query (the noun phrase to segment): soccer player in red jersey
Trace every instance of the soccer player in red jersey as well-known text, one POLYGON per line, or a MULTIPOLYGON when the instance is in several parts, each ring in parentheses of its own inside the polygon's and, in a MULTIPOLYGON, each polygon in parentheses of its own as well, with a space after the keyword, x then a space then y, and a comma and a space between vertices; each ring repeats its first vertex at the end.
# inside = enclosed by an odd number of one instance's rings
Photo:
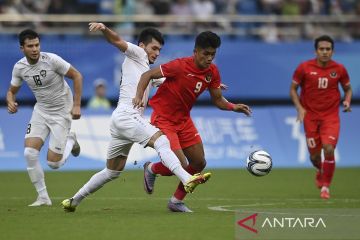
POLYGON ((297 111, 297 118, 300 122, 304 122, 304 128, 311 161, 317 170, 316 177, 316 184, 321 190, 320 196, 324 199, 330 198, 329 188, 332 180, 335 168, 335 164, 334 151, 336 147, 339 135, 340 126, 339 109, 340 101, 341 97, 339 89, 339 82, 345 94, 343 102, 344 112, 351 112, 350 103, 351 105, 352 91, 348 74, 346 69, 343 65, 336 62, 331 59, 333 54, 334 46, 334 42, 331 37, 324 35, 315 39, 315 50, 316 58, 301 63, 294 72, 293 79, 290 89, 290 95, 297 111), (321 157, 322 149, 324 153, 324 161, 322 162, 321 157), (299 96, 297 91, 300 85, 301 91, 299 96))
MULTIPOLYGON (((222 110, 240 112, 250 117, 251 109, 246 104, 234 104, 229 102, 222 96, 220 75, 217 66, 212 62, 221 43, 220 37, 211 31, 206 31, 199 34, 196 39, 193 56, 176 59, 146 72, 142 74, 137 90, 136 96, 133 100, 134 107, 141 107, 143 103, 141 101, 144 92, 151 79, 157 79, 162 77, 166 77, 166 79, 149 102, 153 109, 151 118, 151 122, 165 133, 169 140, 172 149, 180 160, 187 171, 191 174, 199 173, 205 168, 206 164, 204 150, 201 138, 190 116, 190 112, 199 95, 205 90, 209 90, 213 103, 222 110)), ((163 176, 168 176, 173 174, 160 162, 154 163, 147 162, 144 166, 144 181, 147 185, 148 193, 152 193, 154 181, 157 173, 163 176)), ((169 210, 176 212, 193 212, 182 203, 186 195, 183 185, 180 183, 175 193, 170 200, 168 204, 169 210)))

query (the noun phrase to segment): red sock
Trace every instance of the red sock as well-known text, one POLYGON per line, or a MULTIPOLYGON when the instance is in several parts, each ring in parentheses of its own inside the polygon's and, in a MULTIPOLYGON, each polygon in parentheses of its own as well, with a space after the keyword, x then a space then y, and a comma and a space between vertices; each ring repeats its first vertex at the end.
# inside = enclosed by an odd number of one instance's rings
POLYGON ((158 163, 153 163, 151 167, 151 171, 155 174, 160 174, 162 176, 171 176, 174 174, 161 162, 156 162, 158 163))
MULTIPOLYGON (((182 182, 181 181, 178 185, 178 186, 174 194, 174 197, 179 200, 183 200, 186 196, 187 194, 184 188, 184 186, 182 182)), ((186 171, 192 175, 198 172, 189 165, 185 168, 186 171)))
POLYGON ((323 170, 322 174, 323 178, 323 185, 327 187, 329 187, 331 183, 334 174, 335 168, 335 159, 333 155, 329 155, 331 156, 325 156, 325 159, 323 163, 323 170))

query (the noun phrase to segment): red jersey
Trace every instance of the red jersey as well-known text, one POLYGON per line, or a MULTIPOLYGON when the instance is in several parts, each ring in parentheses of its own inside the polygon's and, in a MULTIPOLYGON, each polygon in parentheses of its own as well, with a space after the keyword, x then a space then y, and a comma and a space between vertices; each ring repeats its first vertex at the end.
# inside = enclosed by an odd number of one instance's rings
POLYGON ((308 113, 310 113, 311 118, 321 118, 333 114, 338 114, 340 101, 341 98, 339 88, 339 82, 343 86, 349 85, 350 83, 349 77, 347 71, 343 65, 331 60, 325 68, 318 65, 316 59, 312 59, 300 64, 295 71, 292 80, 301 86, 300 99, 301 103, 308 113))
POLYGON ((207 88, 220 88, 220 75, 216 65, 212 64, 206 69, 200 69, 195 65, 193 56, 176 59, 160 66, 163 76, 167 78, 160 86, 156 93, 149 102, 156 113, 173 122, 181 122, 190 117, 190 112, 198 96, 207 88))

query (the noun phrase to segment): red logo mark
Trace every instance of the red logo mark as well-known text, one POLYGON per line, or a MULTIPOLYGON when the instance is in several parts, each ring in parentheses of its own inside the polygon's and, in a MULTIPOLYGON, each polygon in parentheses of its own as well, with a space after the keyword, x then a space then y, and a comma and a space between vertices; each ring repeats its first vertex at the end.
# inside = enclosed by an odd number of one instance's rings
POLYGON ((255 233, 259 232, 256 229, 252 228, 255 224, 256 222, 256 218, 258 214, 256 213, 254 214, 249 216, 243 219, 238 221, 237 224, 242 227, 246 229, 255 233), (243 223, 249 220, 252 219, 252 227, 248 226, 243 223))

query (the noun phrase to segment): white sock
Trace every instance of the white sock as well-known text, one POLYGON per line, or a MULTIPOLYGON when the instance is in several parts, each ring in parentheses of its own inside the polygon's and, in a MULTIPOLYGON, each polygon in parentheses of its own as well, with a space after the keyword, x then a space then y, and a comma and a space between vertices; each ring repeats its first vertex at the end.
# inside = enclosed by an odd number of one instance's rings
POLYGON ((72 205, 76 206, 79 205, 82 200, 86 197, 92 193, 93 193, 102 187, 106 183, 111 181, 119 177, 121 171, 119 171, 111 170, 106 168, 93 175, 87 183, 73 196, 73 200, 72 205))
POLYGON ((191 176, 187 171, 183 169, 179 160, 173 151, 171 150, 169 141, 165 135, 161 135, 154 143, 154 147, 156 151, 157 151, 163 164, 180 179, 183 184, 186 184, 189 180, 191 176))
POLYGON ((53 169, 57 169, 64 165, 72 150, 73 146, 75 143, 74 139, 68 137, 64 152, 61 160, 56 162, 49 161, 47 162, 49 167, 51 167, 53 169))
POLYGON ((44 172, 39 161, 39 151, 33 148, 27 147, 26 146, 24 150, 24 154, 27 164, 27 169, 29 177, 40 197, 45 198, 49 198, 46 187, 44 177, 44 172))
POLYGON ((178 203, 182 202, 182 201, 178 199, 174 196, 172 196, 170 200, 172 203, 178 203))
POLYGON ((326 191, 329 192, 329 188, 325 186, 324 185, 321 189, 321 193, 322 191, 326 191))

